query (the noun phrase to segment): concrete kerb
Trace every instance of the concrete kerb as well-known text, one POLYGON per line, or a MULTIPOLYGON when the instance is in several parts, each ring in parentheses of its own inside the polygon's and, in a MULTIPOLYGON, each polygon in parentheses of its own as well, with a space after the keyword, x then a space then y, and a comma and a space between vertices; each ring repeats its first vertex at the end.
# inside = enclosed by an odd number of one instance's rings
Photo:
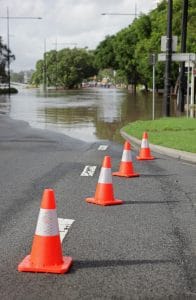
MULTIPOLYGON (((152 144, 149 143, 150 148, 153 152, 165 155, 176 159, 192 163, 192 164, 196 164, 196 154, 174 149, 169 148, 152 144)), ((129 141, 134 148, 139 149, 141 145, 141 140, 129 135, 126 133, 121 129, 120 132, 121 136, 125 139, 129 141)))

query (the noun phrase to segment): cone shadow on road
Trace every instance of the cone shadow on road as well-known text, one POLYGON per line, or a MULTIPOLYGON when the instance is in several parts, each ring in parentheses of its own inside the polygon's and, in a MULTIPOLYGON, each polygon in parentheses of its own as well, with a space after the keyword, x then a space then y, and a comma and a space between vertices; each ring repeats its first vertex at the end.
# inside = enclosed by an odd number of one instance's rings
POLYGON ((148 173, 150 174, 141 174, 140 177, 164 177, 178 175, 176 174, 152 174, 148 173))
POLYGON ((111 267, 125 266, 144 265, 148 264, 155 265, 172 263, 176 263, 179 261, 175 260, 170 260, 172 259, 164 260, 158 259, 153 260, 143 259, 137 259, 135 260, 88 260, 84 261, 76 260, 74 262, 74 269, 96 268, 111 267))
POLYGON ((181 201, 175 200, 170 200, 168 201, 124 201, 124 205, 128 205, 130 204, 135 205, 136 203, 136 205, 151 204, 166 204, 177 203, 181 201))

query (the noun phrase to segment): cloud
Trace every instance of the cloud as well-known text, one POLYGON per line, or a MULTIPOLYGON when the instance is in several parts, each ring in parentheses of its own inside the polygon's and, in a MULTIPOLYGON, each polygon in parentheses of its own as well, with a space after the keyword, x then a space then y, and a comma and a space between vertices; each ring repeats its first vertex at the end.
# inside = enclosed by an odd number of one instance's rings
MULTIPOLYGON (((140 0, 133 2, 129 0, 122 0, 120 1, 114 0, 37 0, 1 0, 1 17, 6 15, 6 9, 8 6, 10 17, 43 17, 43 20, 34 20, 10 19, 10 48, 16 57, 16 61, 12 63, 11 68, 16 71, 27 69, 34 68, 37 60, 43 58, 44 44, 44 39, 47 39, 47 49, 50 50, 54 48, 55 39, 59 43, 77 43, 77 47, 83 47, 87 46, 91 49, 95 48, 102 39, 107 35, 112 35, 132 22, 134 16, 102 16, 101 13, 109 13, 113 12, 120 13, 135 13, 135 3, 137 3, 137 13, 141 12, 146 13, 150 10, 156 7, 156 1, 152 0, 140 0)), ((7 33, 6 20, 0 19, 0 32, 5 42, 7 33)), ((58 49, 67 46, 58 44, 58 49)))

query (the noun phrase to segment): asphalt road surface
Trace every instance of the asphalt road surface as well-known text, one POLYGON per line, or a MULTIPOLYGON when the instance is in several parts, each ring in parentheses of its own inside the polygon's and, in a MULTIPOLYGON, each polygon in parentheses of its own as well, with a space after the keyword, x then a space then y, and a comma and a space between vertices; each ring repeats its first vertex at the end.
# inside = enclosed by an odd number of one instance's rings
POLYGON ((195 188, 196 166, 163 156, 157 155, 155 161, 139 162, 135 160, 136 152, 132 151, 134 167, 141 175, 139 178, 125 179, 113 176, 113 187, 116 198, 124 200, 124 205, 105 207, 85 203, 85 198, 94 195, 104 155, 110 155, 112 160, 112 171, 117 171, 121 158, 123 149, 122 145, 106 141, 91 144, 59 134, 30 128, 25 122, 11 120, 2 115, 0 121, 0 223, 1 227, 0 240, 0 287, 1 299, 129 299, 133 300, 154 299, 196 299, 196 192, 195 188), (26 255, 30 252, 40 206, 42 194, 45 188, 51 188, 55 190, 58 212, 58 217, 75 220, 62 243, 63 254, 73 257, 73 265, 68 273, 62 275, 39 273, 21 273, 17 271, 17 266, 26 255), (86 165, 97 166, 94 176, 80 176, 86 165), (99 145, 108 145, 107 150, 98 150, 99 145))

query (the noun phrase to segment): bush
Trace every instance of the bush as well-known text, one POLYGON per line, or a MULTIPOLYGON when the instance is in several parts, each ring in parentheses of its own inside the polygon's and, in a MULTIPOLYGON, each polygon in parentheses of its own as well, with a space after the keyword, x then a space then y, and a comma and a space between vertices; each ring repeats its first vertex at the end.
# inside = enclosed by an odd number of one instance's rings
MULTIPOLYGON (((0 92, 1 96, 3 94, 9 94, 9 88, 0 88, 0 92)), ((10 94, 13 94, 18 93, 18 90, 15 88, 11 87, 10 90, 10 94)))

